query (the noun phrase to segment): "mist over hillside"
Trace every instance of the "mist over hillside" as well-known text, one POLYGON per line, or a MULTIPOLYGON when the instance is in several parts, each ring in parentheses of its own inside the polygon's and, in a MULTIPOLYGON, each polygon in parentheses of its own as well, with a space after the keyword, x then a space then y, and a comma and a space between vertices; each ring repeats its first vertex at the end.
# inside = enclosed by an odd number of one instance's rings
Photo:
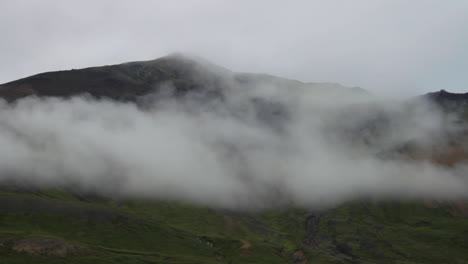
POLYGON ((437 264, 468 264, 468 48, 468 1, 406 0, 221 1, 217 0, 156 1, 88 0, 75 1, 37 0, 0 1, 0 264, 437 264))
POLYGON ((449 199, 466 198, 468 190, 464 147, 457 149, 460 153, 456 163, 448 163, 436 158, 450 150, 456 140, 465 136, 465 125, 460 116, 446 113, 437 102, 427 97, 415 98, 399 101, 380 98, 357 88, 344 87, 337 84, 305 83, 267 75, 236 73, 197 58, 176 54, 151 61, 126 63, 117 65, 39 74, 0 86, 0 96, 6 99, 0 106, 1 180, 7 185, 29 185, 72 188, 114 197, 145 197, 193 201, 206 205, 224 208, 248 209, 281 206, 291 202, 312 207, 322 207, 361 197, 392 198, 404 199, 415 198, 449 199))

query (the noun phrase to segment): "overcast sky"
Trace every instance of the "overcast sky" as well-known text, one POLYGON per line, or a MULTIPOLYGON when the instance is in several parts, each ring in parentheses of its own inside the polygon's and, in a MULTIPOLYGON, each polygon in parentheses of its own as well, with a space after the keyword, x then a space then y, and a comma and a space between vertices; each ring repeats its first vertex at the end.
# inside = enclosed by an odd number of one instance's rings
POLYGON ((468 92, 468 1, 462 0, 439 1, 419 0, 294 1, 224 1, 220 0, 150 1, 82 0, 78 1, 42 0, 1 0, 0 5, 0 84, 40 72, 119 63, 128 61, 153 59, 174 52, 185 52, 194 54, 236 71, 268 73, 309 82, 336 82, 351 86, 357 86, 384 95, 414 95, 442 89, 454 92, 468 92))

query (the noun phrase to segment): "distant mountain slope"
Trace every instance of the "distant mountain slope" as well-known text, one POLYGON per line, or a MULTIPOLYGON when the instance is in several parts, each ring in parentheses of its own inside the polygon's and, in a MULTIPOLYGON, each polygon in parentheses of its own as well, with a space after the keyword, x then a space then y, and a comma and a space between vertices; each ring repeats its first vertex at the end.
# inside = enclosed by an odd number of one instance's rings
POLYGON ((462 120, 468 120, 468 93, 451 93, 444 90, 437 91, 439 92, 427 93, 422 97, 428 99, 433 102, 434 102, 442 108, 445 112, 455 114, 462 120))
POLYGON ((459 103, 468 104, 468 93, 451 93, 444 90, 440 90, 440 91, 426 94, 425 96, 434 101, 442 103, 443 102, 448 102, 459 103))
POLYGON ((196 84, 202 81, 207 83, 216 82, 216 76, 205 69, 203 71, 204 80, 197 80, 201 75, 201 66, 197 62, 184 59, 179 56, 174 55, 151 61, 126 63, 117 65, 87 68, 83 69, 42 73, 15 81, 0 85, 0 96, 12 100, 24 97, 29 95, 48 96, 61 96, 66 97, 86 93, 99 98, 104 97, 121 100, 128 99, 151 92, 157 85, 169 80, 173 81, 178 91, 182 92, 188 90, 197 88, 196 84))
POLYGON ((223 89, 229 86, 243 86, 268 85, 301 88, 307 87, 317 89, 325 87, 329 90, 339 90, 357 92, 362 90, 350 89, 337 84, 304 83, 299 81, 282 78, 264 74, 236 73, 198 58, 194 58, 178 54, 174 54, 154 60, 124 63, 122 64, 73 70, 42 73, 0 85, 0 96, 10 101, 25 97, 30 95, 67 97, 85 93, 98 98, 105 97, 113 99, 126 101, 158 90, 163 84, 170 82, 173 87, 175 95, 182 95, 194 91, 222 97, 223 89))

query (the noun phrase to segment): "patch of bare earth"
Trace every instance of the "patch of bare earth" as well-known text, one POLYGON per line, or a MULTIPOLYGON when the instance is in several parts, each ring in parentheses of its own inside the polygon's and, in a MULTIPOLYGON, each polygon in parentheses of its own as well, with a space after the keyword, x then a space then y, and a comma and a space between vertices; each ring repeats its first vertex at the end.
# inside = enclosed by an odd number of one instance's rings
POLYGON ((294 263, 307 264, 307 260, 305 254, 302 250, 297 250, 299 251, 295 251, 291 256, 291 258, 294 263))
POLYGON ((244 244, 239 248, 243 249, 247 249, 251 248, 252 245, 249 241, 241 239, 240 241, 244 244))
POLYGON ((242 246, 240 247, 241 251, 240 256, 244 256, 248 254, 249 253, 252 246, 252 245, 249 241, 242 239, 239 240, 242 242, 242 246))
POLYGON ((90 250, 63 240, 50 238, 27 238, 23 239, 15 239, 3 241, 0 246, 6 246, 11 247, 11 250, 18 253, 24 253, 38 255, 59 256, 63 257, 71 255, 83 254, 91 252, 90 250))

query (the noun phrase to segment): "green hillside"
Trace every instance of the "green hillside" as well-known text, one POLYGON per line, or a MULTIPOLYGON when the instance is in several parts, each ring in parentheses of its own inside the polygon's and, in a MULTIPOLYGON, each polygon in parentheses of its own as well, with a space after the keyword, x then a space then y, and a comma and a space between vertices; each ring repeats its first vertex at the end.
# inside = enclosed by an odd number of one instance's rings
POLYGON ((240 212, 212 209, 175 201, 151 201, 137 200, 117 201, 94 196, 82 196, 58 190, 37 191, 13 192, 3 191, 0 196, 0 263, 458 263, 468 263, 468 221, 453 204, 442 205, 433 201, 424 203, 419 201, 409 202, 357 201, 321 211, 313 211, 293 206, 258 212, 240 212))

